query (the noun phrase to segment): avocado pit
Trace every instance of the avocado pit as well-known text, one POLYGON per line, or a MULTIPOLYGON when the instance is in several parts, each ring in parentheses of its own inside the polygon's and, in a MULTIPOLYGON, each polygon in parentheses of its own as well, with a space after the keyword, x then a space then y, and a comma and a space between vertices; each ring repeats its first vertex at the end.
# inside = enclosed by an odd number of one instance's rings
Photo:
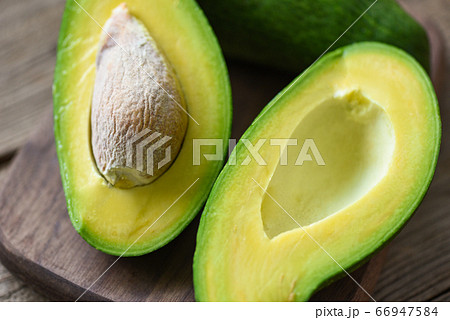
POLYGON ((130 14, 126 5, 122 4, 115 9, 103 28, 96 60, 96 74, 91 109, 91 142, 92 152, 98 169, 107 182, 116 187, 127 188, 149 184, 158 178, 170 167, 180 150, 188 123, 184 96, 175 73, 171 66, 143 24, 130 14))

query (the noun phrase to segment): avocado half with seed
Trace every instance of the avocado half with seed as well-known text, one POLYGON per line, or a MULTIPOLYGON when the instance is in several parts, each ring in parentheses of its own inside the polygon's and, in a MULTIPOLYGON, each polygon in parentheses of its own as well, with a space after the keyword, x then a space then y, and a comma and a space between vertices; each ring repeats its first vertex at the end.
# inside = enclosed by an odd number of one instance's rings
POLYGON ((202 161, 197 165, 193 163, 193 140, 202 138, 227 140, 230 134, 231 120, 231 98, 229 80, 224 59, 215 37, 205 17, 194 1, 188 0, 159 1, 155 0, 103 1, 67 1, 60 33, 53 91, 54 99, 54 127, 60 170, 70 218, 77 232, 92 246, 109 254, 131 256, 144 254, 160 248, 179 234, 201 209, 218 174, 224 161, 202 161), (154 147, 154 155, 148 152, 145 139, 159 141, 154 147))
POLYGON ((194 261, 194 279, 196 299, 202 301, 305 301, 323 285, 341 275, 344 268, 349 271, 369 257, 395 235, 411 216, 424 196, 434 173, 440 145, 440 119, 436 97, 427 74, 413 58, 399 49, 379 43, 361 43, 339 49, 326 55, 297 78, 268 105, 245 133, 232 154, 233 163, 228 162, 215 184, 206 205, 200 224, 194 261), (247 146, 256 146, 261 139, 267 139, 257 152, 265 163, 245 160, 251 154, 247 146))

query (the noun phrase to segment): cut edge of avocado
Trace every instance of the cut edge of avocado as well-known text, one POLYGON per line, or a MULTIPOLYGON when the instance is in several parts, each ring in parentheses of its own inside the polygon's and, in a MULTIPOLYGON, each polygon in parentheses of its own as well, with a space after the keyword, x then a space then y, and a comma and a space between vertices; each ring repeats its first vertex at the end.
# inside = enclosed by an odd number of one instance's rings
MULTIPOLYGON (((301 239, 306 238, 299 228, 286 231, 270 239, 264 231, 261 217, 247 218, 252 222, 261 225, 250 227, 244 226, 240 227, 236 218, 232 217, 249 205, 253 211, 258 204, 247 203, 242 207, 227 212, 225 198, 234 199, 228 201, 239 202, 230 194, 226 194, 226 189, 233 189, 233 183, 238 184, 243 182, 235 179, 238 171, 241 175, 249 166, 244 169, 238 166, 231 166, 227 163, 215 183, 202 215, 197 237, 197 245, 193 262, 195 295, 197 301, 244 301, 290 300, 301 301, 308 300, 313 293, 344 275, 344 271, 339 267, 327 256, 320 261, 329 265, 321 269, 325 274, 318 275, 310 271, 315 265, 303 266, 299 262, 296 269, 311 276, 309 285, 299 286, 297 281, 309 282, 299 277, 300 271, 291 271, 290 275, 295 280, 286 293, 286 285, 283 291, 275 285, 272 292, 267 290, 256 278, 264 279, 263 270, 269 269, 275 274, 268 274, 266 279, 270 286, 278 267, 266 267, 267 260, 262 259, 253 271, 246 270, 245 261, 256 264, 258 252, 272 252, 277 250, 269 244, 286 242, 297 234, 301 239), (255 245, 246 247, 231 237, 239 229, 252 230, 251 234, 241 235, 242 239, 255 245), (231 249, 225 248, 219 244, 226 240, 231 249), (247 277, 253 277, 252 282, 246 283, 247 277), (244 265, 240 269, 239 258, 244 265), (228 231, 229 237, 222 235, 228 231), (240 287, 239 280, 245 283, 240 287), (241 276, 238 270, 243 270, 241 276)), ((246 139, 261 137, 261 131, 270 126, 269 121, 289 105, 289 100, 295 98, 328 68, 332 69, 340 61, 348 59, 348 55, 370 53, 379 54, 402 64, 405 70, 409 70, 422 90, 424 101, 428 104, 423 106, 429 127, 425 128, 425 137, 420 142, 426 144, 429 140, 432 144, 424 161, 425 171, 421 180, 416 183, 413 196, 405 200, 408 204, 407 208, 403 208, 402 214, 395 213, 396 222, 386 223, 384 234, 376 238, 372 244, 360 248, 350 257, 344 252, 339 252, 340 264, 348 271, 352 271, 366 261, 398 233, 412 215, 424 197, 433 177, 439 153, 441 134, 441 127, 438 103, 433 87, 426 72, 416 60, 402 50, 389 45, 373 42, 363 42, 340 48, 326 55, 300 75, 268 104, 241 138, 246 139)), ((320 220, 305 227, 319 234, 318 226, 323 222, 329 220, 337 221, 337 216, 347 208, 343 208, 320 220)), ((237 157, 237 162, 248 154, 240 140, 231 157, 237 157)), ((286 270, 284 261, 271 257, 273 261, 277 261, 280 269, 286 270)), ((374 187, 367 192, 357 203, 378 186, 378 182, 374 187)), ((316 254, 319 249, 313 247, 310 254, 316 254)), ((258 169, 252 169, 251 172, 258 173, 258 169)), ((295 241, 291 239, 290 243, 294 245, 295 241)), ((265 188, 265 181, 261 182, 265 188)), ((353 202, 349 207, 355 206, 353 202)))
POLYGON ((79 1, 80 7, 72 1, 66 3, 60 30, 53 88, 54 106, 54 129, 59 166, 70 219, 77 232, 93 247, 108 254, 119 256, 138 256, 154 251, 165 245, 181 233, 200 211, 225 160, 212 162, 202 162, 200 166, 192 167, 192 139, 213 137, 225 140, 224 152, 231 133, 232 108, 230 83, 225 62, 216 38, 204 14, 194 1, 167 1, 152 7, 157 2, 146 0, 114 1, 105 2, 93 1, 79 1), (133 15, 144 23, 170 62, 181 82, 192 76, 197 76, 198 86, 211 86, 206 97, 193 83, 180 83, 188 101, 188 111, 203 127, 189 123, 184 142, 179 153, 169 169, 150 185, 128 189, 114 188, 107 184, 96 167, 90 147, 90 102, 95 74, 94 64, 98 41, 102 31, 96 23, 103 24, 109 17, 113 9, 123 2, 127 3, 133 15), (193 54, 197 67, 189 66, 184 59, 185 54, 193 54), (185 170, 180 162, 189 160, 189 170, 185 170), (174 204, 177 199, 193 182, 192 187, 174 204), (171 23, 168 34, 164 34, 164 26, 171 23), (125 230, 121 230, 120 218, 125 225, 125 230), (162 197, 159 204, 155 203, 157 197, 162 197), (177 179, 177 174, 183 173, 183 177, 177 179), (185 52, 180 53, 183 44, 185 52), (168 213, 160 216, 166 209, 168 213), (153 227, 144 232, 153 223, 153 227), (97 20, 92 22, 90 16, 97 20), (151 192, 157 192, 155 197, 151 192))

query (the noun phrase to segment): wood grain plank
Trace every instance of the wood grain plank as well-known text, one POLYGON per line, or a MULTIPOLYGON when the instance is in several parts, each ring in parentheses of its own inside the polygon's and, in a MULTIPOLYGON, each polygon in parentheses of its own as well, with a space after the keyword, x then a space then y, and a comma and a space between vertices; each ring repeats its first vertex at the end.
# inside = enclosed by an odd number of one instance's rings
POLYGON ((5 178, 8 172, 8 167, 9 169, 10 162, 6 161, 7 162, 0 162, 0 184, 4 182, 5 180, 5 178))
POLYGON ((449 302, 450 300, 450 289, 447 289, 447 290, 443 292, 438 294, 429 301, 438 302, 449 302))
POLYGON ((17 1, 13 0, 1 0, 0 5, 0 64, 2 68, 0 75, 0 158, 11 153, 24 144, 30 133, 36 129, 36 125, 42 118, 45 111, 51 104, 51 88, 56 52, 56 41, 64 4, 64 0, 42 0, 38 1, 26 0, 17 1))
POLYGON ((441 41, 443 47, 447 46, 440 56, 435 52, 433 57, 440 60, 441 69, 433 69, 441 72, 442 76, 435 77, 435 81, 440 83, 438 95, 443 126, 441 152, 434 180, 424 202, 406 227, 392 243, 385 264, 375 291, 375 298, 384 301, 450 301, 450 295, 448 291, 450 287, 450 233, 450 134, 450 78, 450 51, 448 47, 450 43, 450 12, 447 0, 426 1, 414 0, 401 0, 402 5, 413 15, 420 16, 420 20, 432 29, 441 31, 442 40, 435 34, 431 36, 431 41, 441 41), (445 68, 441 65, 445 61, 445 68))
POLYGON ((42 302, 44 301, 48 301, 43 295, 38 293, 29 286, 8 271, 4 266, 0 264, 0 302, 8 302, 31 301, 38 301, 42 302))
MULTIPOLYGON (((47 300, 43 295, 39 294, 23 281, 19 279, 15 276, 7 269, 0 263, 0 302, 19 301, 45 301, 47 300)), ((6 183, 8 169, 10 165, 10 161, 0 163, 0 184, 6 183)))

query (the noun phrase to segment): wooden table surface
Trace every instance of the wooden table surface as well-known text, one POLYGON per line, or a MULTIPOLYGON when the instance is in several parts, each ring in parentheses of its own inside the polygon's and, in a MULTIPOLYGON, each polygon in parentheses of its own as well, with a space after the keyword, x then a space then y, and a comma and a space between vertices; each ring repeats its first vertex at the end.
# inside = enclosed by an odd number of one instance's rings
MULTIPOLYGON (((0 5, 0 76, 0 183, 4 181, 8 167, 17 149, 22 146, 43 120, 52 106, 51 87, 53 76, 58 31, 64 5, 64 0, 1 0, 0 5)), ((450 301, 450 206, 444 201, 433 206, 429 204, 414 217, 392 243, 374 295, 377 301, 450 301)), ((450 171, 450 142, 448 125, 450 121, 450 35, 450 0, 400 0, 409 11, 420 12, 422 17, 431 21, 441 30, 446 48, 446 78, 439 97, 443 126, 441 154, 436 175, 450 171)), ((46 301, 46 298, 35 292, 25 283, 15 277, 0 264, 0 301, 46 301)), ((262 86, 257 90, 266 94, 252 100, 244 96, 234 95, 234 108, 243 108, 250 105, 264 106, 289 78, 276 74, 280 79, 280 88, 264 86, 264 79, 258 79, 262 86)), ((248 67, 236 64, 230 64, 230 75, 233 88, 245 86, 254 80, 250 69, 248 78, 234 77, 237 73, 242 74, 248 67)), ((430 187, 448 192, 442 192, 442 197, 450 197, 450 181, 442 179, 430 187)), ((235 121, 233 135, 237 138, 244 129, 247 121, 251 120, 256 114, 249 114, 246 121, 235 121)), ((266 76, 273 77, 273 73, 266 76)))

